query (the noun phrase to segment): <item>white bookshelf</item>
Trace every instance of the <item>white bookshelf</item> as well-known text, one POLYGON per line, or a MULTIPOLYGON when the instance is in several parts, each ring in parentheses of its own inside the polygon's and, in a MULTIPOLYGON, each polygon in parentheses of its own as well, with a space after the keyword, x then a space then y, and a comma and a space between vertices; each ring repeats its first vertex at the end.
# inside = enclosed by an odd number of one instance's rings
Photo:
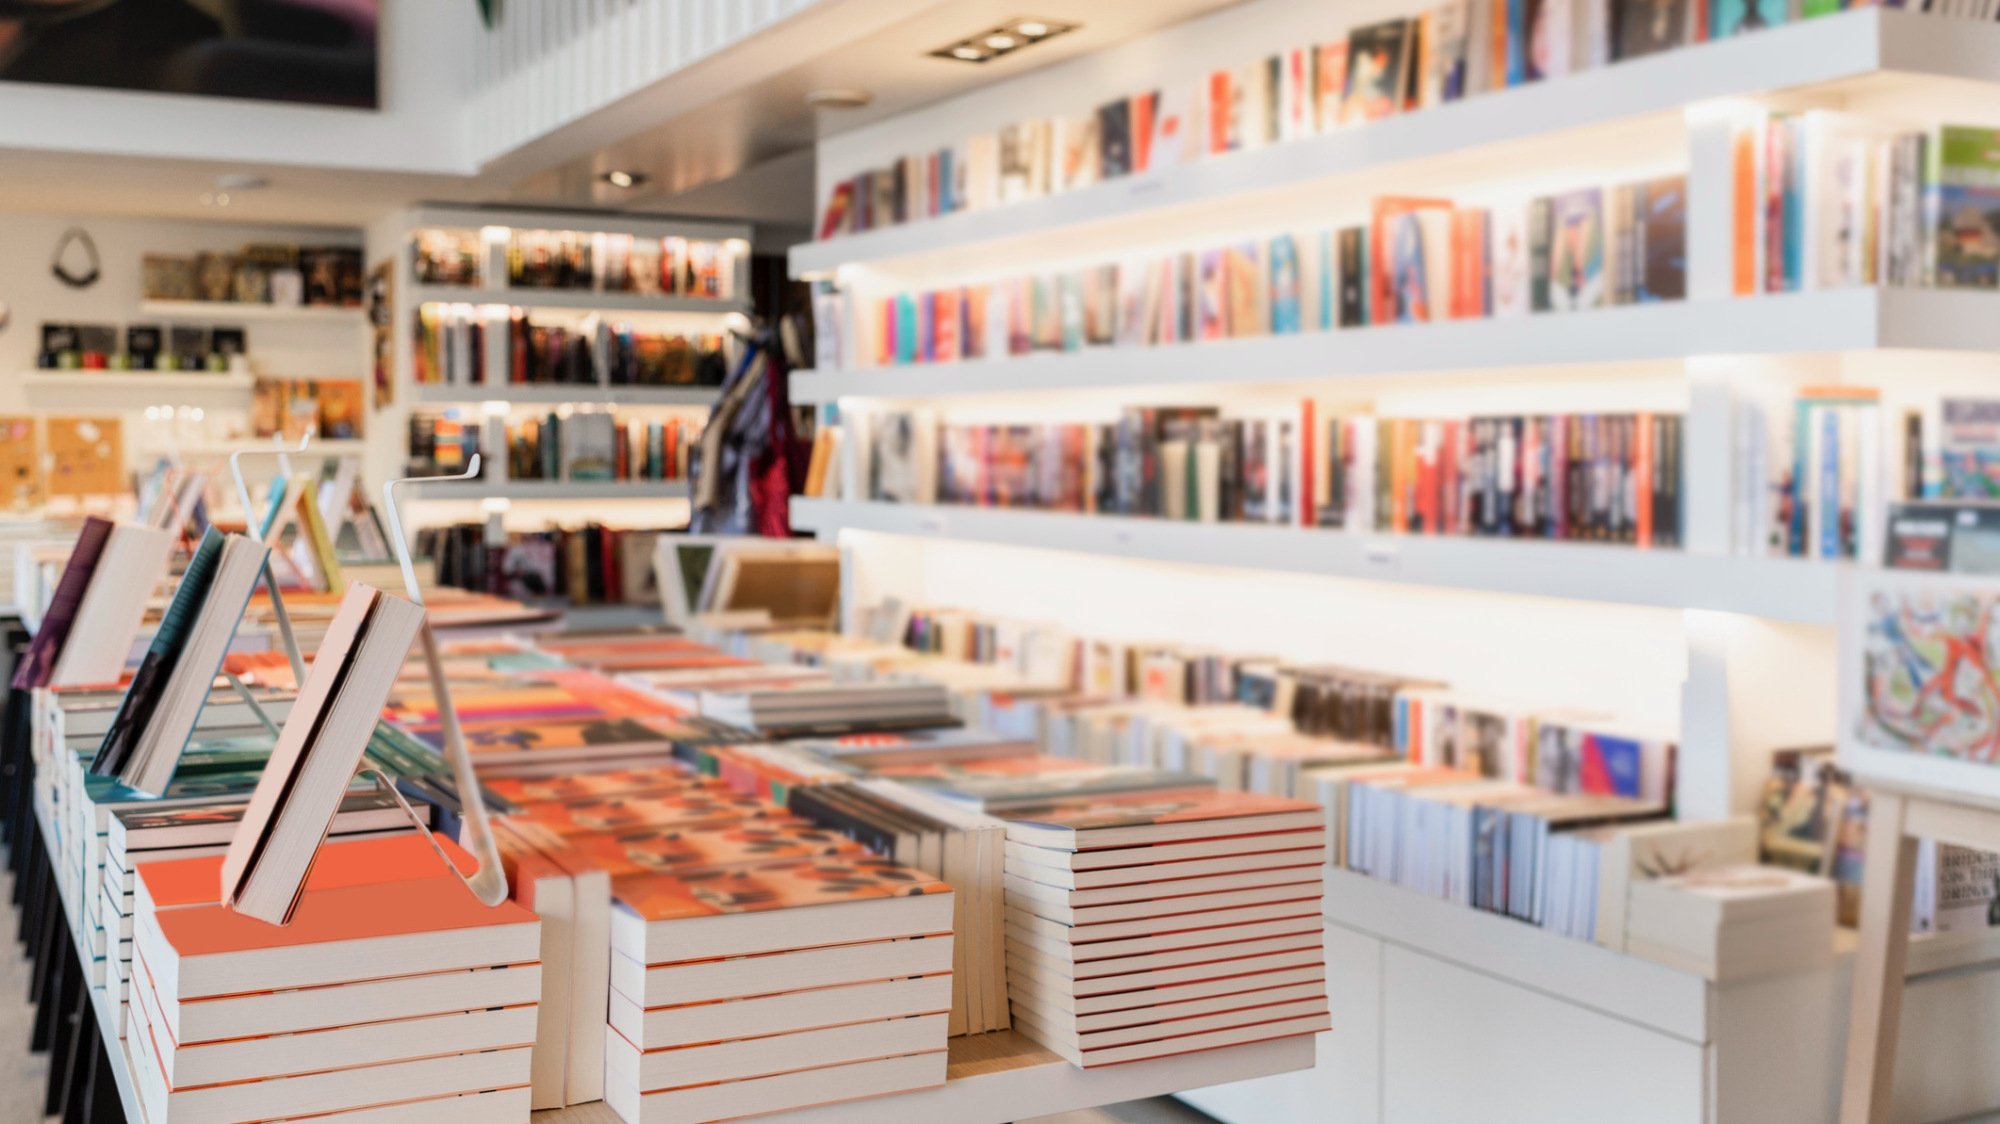
MULTIPOLYGON (((847 458, 843 498, 793 500, 793 527, 844 545, 850 603, 946 606, 1018 620, 1057 620, 1073 633, 1423 673, 1539 707, 1537 687, 1581 686, 1558 705, 1626 706, 1677 722, 1679 811, 1696 819, 1752 811, 1772 748, 1831 741, 1835 718, 1834 633, 1846 564, 1731 553, 1743 524, 1744 403, 1830 382, 1874 386, 1896 411, 1927 393, 1977 394, 2000 343, 2000 293, 1875 287, 1733 297, 1734 203, 1729 129, 1741 108, 1844 109, 1915 127, 1985 122, 2000 73, 2000 24, 1870 6, 1710 42, 1293 141, 1188 162, 1010 205, 910 222, 794 248, 792 274, 834 280, 849 303, 844 368, 794 373, 791 400, 863 413, 924 402, 947 424, 1101 420, 1111 405, 1144 400, 1269 409, 1275 396, 1370 399, 1383 417, 1658 409, 1683 412, 1682 549, 1139 519, 1028 510, 864 502, 847 458), (861 359, 859 304, 898 294, 1155 257, 1284 232, 1321 232, 1362 223, 1373 195, 1424 195, 1485 206, 1685 172, 1687 300, 1598 310, 879 367, 861 359)), ((1311 1070, 1183 1095, 1230 1124, 1381 1124, 1525 1112, 1542 1121, 1830 1120, 1837 1097, 1847 998, 1846 958, 1732 986, 1333 869, 1326 877, 1328 983, 1334 1018, 1311 1070)), ((1250 0, 1136 41, 820 141, 817 200, 847 177, 1029 117, 1075 114, 1124 94, 1177 84, 1424 6, 1380 0, 1325 18, 1308 0, 1250 0)), ((1986 1079, 2000 994, 2000 940, 1922 942, 1913 957, 1898 1117, 1952 1119, 2000 1109, 2000 1080, 1986 1079)))
MULTIPOLYGON (((1490 93, 1310 138, 1206 159, 1013 204, 907 223, 799 246, 790 255, 794 275, 821 275, 846 267, 903 261, 962 262, 972 250, 991 252, 1002 243, 1060 254, 1070 253, 1079 232, 1115 234, 1164 220, 1192 230, 1211 220, 1240 226, 1245 212, 1267 197, 1318 189, 1331 181, 1394 171, 1420 161, 1450 156, 1460 172, 1470 160, 1514 160, 1509 149, 1587 129, 1628 129, 1645 119, 1676 118, 1692 103, 1905 75, 1989 81, 2000 74, 2000 25, 1872 6, 1650 56, 1535 84, 1490 93)), ((1313 34, 1299 27, 1299 42, 1313 34)))
POLYGON ((711 407, 721 388, 709 386, 606 385, 598 384, 509 384, 501 386, 463 386, 451 384, 427 384, 414 387, 412 393, 413 402, 430 405, 474 405, 488 401, 546 404, 606 404, 663 407, 711 407))
POLYGON ((293 305, 241 302, 184 300, 141 300, 138 306, 141 316, 181 322, 226 323, 240 321, 359 325, 365 317, 365 310, 358 306, 293 305))
POLYGON ((1520 539, 1351 533, 1332 529, 1229 523, 1198 523, 1157 519, 943 505, 911 505, 802 498, 792 500, 793 527, 831 537, 850 530, 1064 551, 1159 562, 1284 572, 1495 593, 1595 601, 1651 608, 1720 610, 1780 621, 1832 626, 1840 565, 1795 559, 1692 554, 1676 549, 1642 549, 1614 543, 1570 543, 1520 539))
POLYGON ((2000 293, 1926 289, 1854 288, 1837 290, 1621 306, 1590 311, 1356 328, 1143 347, 1103 347, 970 361, 793 373, 790 385, 794 403, 822 403, 848 398, 906 399, 1105 388, 1264 386, 1395 375, 1417 379, 1446 373, 1683 359, 1701 354, 1778 355, 1875 350, 2000 351, 2000 293))
POLYGON ((510 306, 529 310, 579 310, 608 313, 677 313, 714 314, 745 313, 749 302, 739 299, 714 299, 591 290, 518 287, 473 287, 429 285, 415 287, 411 298, 418 304, 436 303, 510 306))
POLYGON ((408 488, 412 499, 445 501, 503 499, 514 501, 549 501, 562 502, 585 501, 685 499, 689 494, 689 484, 686 480, 663 481, 641 480, 578 481, 514 480, 488 481, 461 481, 418 482, 408 488))

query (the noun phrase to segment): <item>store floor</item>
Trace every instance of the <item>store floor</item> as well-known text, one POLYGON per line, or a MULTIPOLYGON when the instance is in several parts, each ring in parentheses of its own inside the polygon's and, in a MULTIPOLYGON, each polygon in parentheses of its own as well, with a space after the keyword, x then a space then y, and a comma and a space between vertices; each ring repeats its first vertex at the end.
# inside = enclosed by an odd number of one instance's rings
POLYGON ((28 1001, 30 973, 19 946, 10 939, 17 925, 11 904, 11 878, 0 870, 0 929, 9 937, 0 951, 0 1124, 36 1124, 44 1119, 40 1110, 45 1093, 48 1069, 48 1055, 29 1053, 29 1041, 34 1012, 28 1001))
MULTIPOLYGON (((47 1080, 48 1062, 47 1054, 31 1054, 28 1046, 34 1011, 27 1001, 29 990, 29 968, 18 945, 9 939, 0 951, 0 1124, 43 1124, 40 1110, 47 1080)), ((1212 1124, 1211 1118, 1168 1097, 1036 1118, 1017 1124, 1212 1124)), ((11 902, 11 879, 0 869, 0 933, 13 934, 16 924, 11 902)), ((615 1115, 605 1112, 606 1119, 616 1121, 615 1115)))

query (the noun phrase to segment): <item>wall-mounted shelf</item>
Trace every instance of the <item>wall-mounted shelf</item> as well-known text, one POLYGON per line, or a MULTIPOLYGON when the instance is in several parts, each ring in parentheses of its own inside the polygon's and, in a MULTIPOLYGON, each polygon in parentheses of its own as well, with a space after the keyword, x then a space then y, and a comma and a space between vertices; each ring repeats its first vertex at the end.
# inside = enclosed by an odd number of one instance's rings
POLYGON ((471 405, 489 401, 550 404, 572 403, 647 406, 682 406, 708 408, 714 405, 721 388, 709 386, 604 385, 592 384, 510 384, 502 386, 465 386, 449 384, 430 384, 413 387, 412 401, 423 404, 446 405, 471 405))
POLYGON ((1210 158, 1027 201, 914 222, 798 246, 789 255, 793 275, 829 273, 841 266, 898 261, 948 264, 976 246, 1015 243, 1064 254, 1069 235, 1085 227, 1160 231, 1163 218, 1184 229, 1210 218, 1236 226, 1258 211, 1258 199, 1309 189, 1329 179, 1384 172, 1433 157, 1503 154, 1506 147, 1583 128, 1626 125, 1640 118, 1678 117, 1691 102, 1831 84, 1889 72, 1941 78, 2000 79, 2000 25, 1873 7, 1820 17, 1487 94, 1301 140, 1210 158))
POLYGON ((238 374, 208 374, 177 372, 72 370, 68 371, 36 371, 22 377, 21 383, 30 407, 88 413, 115 413, 157 405, 221 406, 247 409, 254 384, 253 376, 238 374))
POLYGON ((421 482, 411 485, 410 494, 413 499, 438 501, 479 500, 502 498, 517 502, 539 501, 634 500, 683 499, 689 495, 688 481, 576 481, 508 480, 470 482, 421 482))
POLYGON ((312 305, 281 305, 240 302, 161 300, 143 300, 138 304, 141 316, 168 320, 225 323, 238 320, 249 320, 269 322, 330 323, 361 325, 366 317, 363 307, 312 305))
POLYGON ((437 303, 516 306, 532 311, 540 309, 598 311, 609 313, 712 313, 718 315, 746 311, 747 303, 740 300, 720 300, 690 297, 582 290, 522 288, 479 288, 432 285, 414 287, 411 297, 416 304, 437 303))
POLYGON ((2000 294, 1966 290, 1854 288, 1813 292, 1624 306, 1591 311, 1345 329, 1144 347, 1105 347, 971 361, 794 373, 790 385, 794 403, 826 402, 845 397, 913 398, 1117 387, 1275 385, 1320 379, 1679 359, 1694 355, 1795 354, 1883 350, 2000 351, 2000 294))
POLYGON ((1607 544, 1444 536, 1405 536, 1239 523, 1196 523, 1154 519, 940 505, 909 505, 796 497, 791 501, 792 526, 826 536, 852 530, 1084 553, 1170 563, 1235 567, 1488 592, 1583 600, 1671 609, 1709 609, 1810 624, 1833 625, 1839 566, 1794 559, 1708 555, 1607 544))

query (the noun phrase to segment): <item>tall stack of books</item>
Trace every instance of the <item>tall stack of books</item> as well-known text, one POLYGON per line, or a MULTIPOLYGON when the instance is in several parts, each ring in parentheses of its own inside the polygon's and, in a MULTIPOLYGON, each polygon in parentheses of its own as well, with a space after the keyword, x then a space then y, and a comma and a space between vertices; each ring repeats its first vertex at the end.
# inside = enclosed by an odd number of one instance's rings
MULTIPOLYGON (((136 903, 136 865, 223 854, 242 819, 246 803, 240 800, 160 810, 141 804, 112 808, 97 906, 107 938, 105 983, 114 1023, 122 1032, 124 990, 131 977, 136 903)), ((411 824, 394 799, 384 793, 354 793, 345 798, 328 831, 329 838, 361 838, 407 832, 411 824)))
POLYGON ((605 1100, 629 1124, 712 1121, 907 1091, 943 1084, 952 985, 954 896, 949 886, 884 859, 837 857, 762 868, 715 868, 614 878, 612 999, 606 1045, 605 1100))
POLYGON ((1057 802, 1031 812, 1015 811, 1008 827, 1006 940, 1013 1015, 1017 1027, 1079 1067, 1106 1065, 1324 1031, 1330 1027, 1324 980, 1321 901, 1325 838, 1321 810, 1305 802, 1245 793, 1194 792, 1161 796, 1135 795, 1057 802))
MULTIPOLYGON (((374 1110, 367 1118, 473 1122, 526 1117, 531 1046, 540 981, 537 920, 510 902, 493 909, 481 904, 424 839, 409 835, 324 846, 288 926, 268 925, 220 905, 221 856, 138 864, 135 974, 127 1009, 138 1097, 151 1124, 181 1121, 255 1121, 374 1110)), ((453 863, 470 870, 471 857, 446 844, 453 863)))

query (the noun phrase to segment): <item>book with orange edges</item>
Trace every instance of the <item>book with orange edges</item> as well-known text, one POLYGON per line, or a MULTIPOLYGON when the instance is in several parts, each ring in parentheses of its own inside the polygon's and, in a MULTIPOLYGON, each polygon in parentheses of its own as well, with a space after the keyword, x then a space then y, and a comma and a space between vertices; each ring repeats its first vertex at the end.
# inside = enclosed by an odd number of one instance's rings
POLYGON ((910 936, 950 930, 952 922, 952 890, 946 883, 885 860, 858 858, 849 860, 813 860, 770 867, 687 870, 669 874, 633 874, 612 878, 612 893, 619 905, 612 917, 614 949, 647 964, 910 936))

